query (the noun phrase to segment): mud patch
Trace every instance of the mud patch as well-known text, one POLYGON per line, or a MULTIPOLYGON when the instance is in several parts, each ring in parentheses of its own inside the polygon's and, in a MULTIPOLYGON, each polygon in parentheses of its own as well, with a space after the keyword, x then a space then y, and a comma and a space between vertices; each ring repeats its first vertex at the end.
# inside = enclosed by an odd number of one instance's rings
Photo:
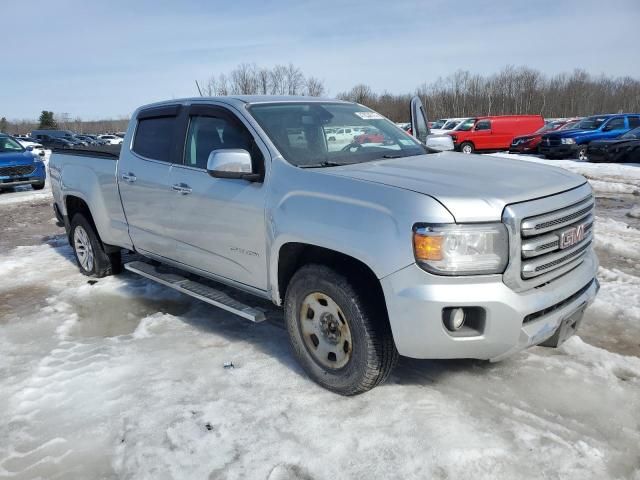
POLYGON ((20 320, 23 316, 32 315, 34 311, 40 311, 47 303, 46 299, 51 293, 49 288, 45 286, 32 285, 27 288, 23 286, 5 290, 0 292, 0 324, 5 324, 13 321, 20 320))
POLYGON ((135 331, 139 324, 141 319, 158 312, 179 316, 185 314, 191 307, 188 301, 182 302, 174 300, 155 300, 142 297, 125 297, 115 294, 96 291, 84 298, 80 297, 74 298, 74 310, 77 315, 77 320, 67 333, 70 337, 112 337, 131 334, 135 331))

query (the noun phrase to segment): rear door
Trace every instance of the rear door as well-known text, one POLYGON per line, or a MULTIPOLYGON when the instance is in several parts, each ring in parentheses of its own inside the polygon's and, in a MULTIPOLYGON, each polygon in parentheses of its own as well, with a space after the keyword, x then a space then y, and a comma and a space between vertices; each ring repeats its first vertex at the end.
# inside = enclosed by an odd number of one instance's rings
POLYGON ((169 173, 172 163, 180 160, 180 134, 178 126, 178 115, 181 108, 178 104, 140 111, 136 120, 137 124, 131 142, 131 149, 123 147, 118 165, 118 181, 122 203, 129 227, 129 234, 136 249, 144 253, 149 253, 168 258, 173 258, 175 250, 174 243, 168 236, 168 229, 171 223, 171 205, 172 193, 169 187, 169 173))
POLYGON ((237 179, 213 178, 207 172, 207 160, 211 151, 222 149, 245 149, 252 155, 254 171, 264 174, 265 160, 269 156, 266 147, 233 112, 222 106, 204 105, 192 105, 189 109, 182 162, 172 166, 169 178, 173 219, 169 235, 176 240, 176 260, 197 270, 263 290, 267 290, 265 202, 266 188, 262 182, 253 182, 237 179))

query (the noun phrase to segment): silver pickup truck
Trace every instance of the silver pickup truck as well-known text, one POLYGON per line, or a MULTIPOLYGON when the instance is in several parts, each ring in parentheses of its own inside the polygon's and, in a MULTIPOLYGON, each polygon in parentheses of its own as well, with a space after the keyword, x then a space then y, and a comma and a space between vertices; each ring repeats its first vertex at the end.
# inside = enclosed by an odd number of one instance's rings
POLYGON ((133 115, 119 156, 82 151, 53 154, 50 165, 56 215, 64 222, 82 274, 101 277, 121 270, 121 250, 136 251, 141 259, 124 264, 124 268, 253 321, 265 320, 264 311, 233 296, 235 288, 282 306, 293 352, 309 376, 327 389, 346 395, 361 393, 385 381, 399 355, 423 359, 466 358, 499 360, 532 345, 557 346, 574 332, 597 291, 597 259, 592 248, 594 197, 585 178, 558 168, 527 162, 433 150, 447 149, 445 138, 429 136, 424 108, 416 98, 410 106, 413 137, 379 114, 359 104, 318 98, 240 96, 176 100, 140 107, 133 115), (355 135, 346 139, 334 133, 350 129, 355 135))

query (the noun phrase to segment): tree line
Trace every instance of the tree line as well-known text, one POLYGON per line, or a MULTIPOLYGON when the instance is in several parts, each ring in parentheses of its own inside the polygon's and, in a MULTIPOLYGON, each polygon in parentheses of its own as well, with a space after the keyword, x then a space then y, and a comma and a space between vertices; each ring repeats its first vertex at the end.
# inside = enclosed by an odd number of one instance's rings
MULTIPOLYGON (((483 75, 461 70, 427 84, 423 83, 412 92, 403 93, 377 92, 363 82, 346 91, 338 93, 335 97, 358 102, 375 110, 396 122, 409 121, 408 103, 413 95, 420 95, 430 119, 487 115, 518 114, 539 114, 547 118, 583 116, 602 113, 640 112, 640 80, 630 77, 595 76, 583 70, 577 69, 570 73, 547 75, 525 66, 507 66, 494 75, 483 75)), ((322 96, 328 93, 324 81, 314 76, 306 76, 300 68, 292 64, 261 67, 255 64, 243 63, 232 70, 212 75, 208 80, 195 82, 197 94, 204 96, 245 94, 296 95, 322 96)), ((128 118, 87 121, 62 113, 57 114, 44 110, 39 121, 29 120, 12 121, 0 117, 0 131, 17 134, 24 134, 44 125, 53 125, 80 133, 96 133, 125 131, 128 118)))
POLYGON ((414 93, 396 94, 386 92, 378 94, 365 84, 358 84, 349 91, 338 94, 338 98, 354 101, 368 106, 395 121, 408 121, 408 103, 415 93, 420 96, 430 119, 487 115, 524 114, 539 114, 546 118, 585 116, 604 113, 640 112, 640 80, 629 77, 594 76, 582 70, 548 76, 532 68, 507 66, 497 74, 485 76, 461 70, 428 84, 421 84, 414 93))

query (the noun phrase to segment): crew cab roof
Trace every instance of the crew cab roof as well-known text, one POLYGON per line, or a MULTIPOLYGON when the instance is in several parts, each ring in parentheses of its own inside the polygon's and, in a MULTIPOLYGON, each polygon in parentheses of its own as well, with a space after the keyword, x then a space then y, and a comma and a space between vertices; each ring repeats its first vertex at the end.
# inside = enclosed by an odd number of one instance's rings
POLYGON ((192 97, 168 100, 145 105, 138 108, 138 111, 155 107, 188 103, 209 102, 221 102, 237 106, 241 106, 250 104, 267 103, 302 102, 345 103, 352 103, 341 100, 328 98, 305 96, 283 95, 230 95, 228 96, 192 97))

